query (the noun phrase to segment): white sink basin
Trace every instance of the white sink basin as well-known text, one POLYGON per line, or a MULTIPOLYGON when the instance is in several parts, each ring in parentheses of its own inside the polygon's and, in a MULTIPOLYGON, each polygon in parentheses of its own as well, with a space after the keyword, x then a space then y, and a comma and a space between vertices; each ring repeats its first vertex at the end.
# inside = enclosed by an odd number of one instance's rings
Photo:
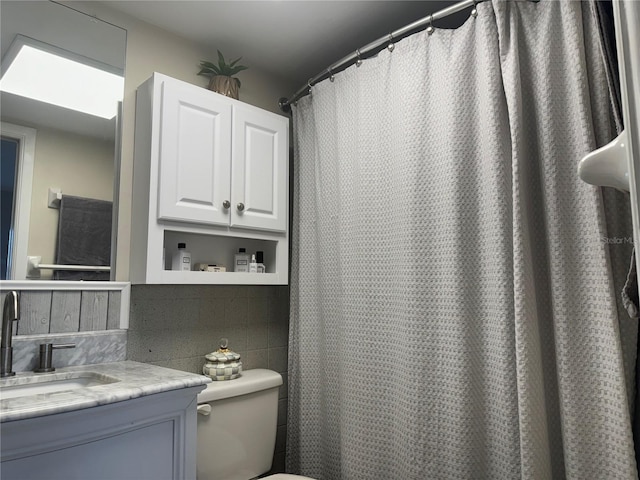
POLYGON ((103 385, 114 383, 120 381, 117 378, 93 372, 79 372, 77 373, 55 373, 29 376, 27 377, 14 377, 3 380, 0 386, 0 400, 42 394, 66 391, 103 385))

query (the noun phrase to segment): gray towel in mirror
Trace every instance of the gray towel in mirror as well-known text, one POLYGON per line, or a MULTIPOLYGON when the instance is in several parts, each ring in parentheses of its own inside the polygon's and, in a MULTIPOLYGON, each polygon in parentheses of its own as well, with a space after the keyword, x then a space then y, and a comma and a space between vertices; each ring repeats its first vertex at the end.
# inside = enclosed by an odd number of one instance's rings
MULTIPOLYGON (((111 248, 112 202, 67 195, 63 195, 60 204, 56 258, 55 263, 63 265, 77 265, 106 266, 110 265, 111 248)), ((60 280, 110 280, 110 272, 73 271, 55 270, 53 278, 60 280)))

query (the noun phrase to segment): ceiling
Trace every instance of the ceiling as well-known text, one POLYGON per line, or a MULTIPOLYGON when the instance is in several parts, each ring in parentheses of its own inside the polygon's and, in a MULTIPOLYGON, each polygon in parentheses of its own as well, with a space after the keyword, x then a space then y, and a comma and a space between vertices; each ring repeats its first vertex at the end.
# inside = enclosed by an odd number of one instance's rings
MULTIPOLYGON (((17 36, 21 35, 28 38, 36 38, 42 43, 125 70, 126 31, 104 22, 97 22, 91 17, 72 9, 50 2, 33 2, 0 0, 0 44, 3 62, 12 57, 9 51, 17 36), (83 38, 84 42, 78 42, 78 38, 83 38)), ((34 128, 44 127, 62 130, 107 141, 115 138, 115 119, 104 119, 68 108, 60 107, 3 91, 0 96, 0 110, 2 120, 34 128)), ((7 63, 2 63, 2 69, 7 68, 7 63)))
MULTIPOLYGON (((242 64, 255 67, 295 85, 300 85, 346 55, 388 33, 456 2, 452 1, 391 1, 377 0, 319 1, 315 0, 213 1, 152 1, 127 0, 103 2, 109 7, 132 16, 210 48, 215 56, 215 49, 221 50, 229 60, 243 56, 242 64)), ((437 21, 436 26, 444 28, 456 28, 468 14, 437 21)))

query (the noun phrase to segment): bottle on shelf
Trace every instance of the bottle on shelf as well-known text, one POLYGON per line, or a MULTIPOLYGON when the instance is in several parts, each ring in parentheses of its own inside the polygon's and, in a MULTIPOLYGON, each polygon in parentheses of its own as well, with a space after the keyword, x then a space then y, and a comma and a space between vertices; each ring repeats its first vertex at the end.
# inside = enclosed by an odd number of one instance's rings
POLYGON ((178 243, 178 251, 174 255, 172 259, 172 270, 179 271, 191 271, 191 255, 186 249, 186 244, 181 242, 182 243, 178 243))
POLYGON ((249 272, 252 273, 257 273, 257 265, 256 258, 255 254, 252 254, 251 259, 251 261, 249 265, 249 272))
POLYGON ((264 252, 262 251, 256 251, 256 255, 255 253, 257 264, 257 273, 265 273, 266 269, 264 263, 264 258, 263 260, 264 252))
POLYGON ((234 272, 249 272, 249 256, 246 252, 246 248, 239 248, 239 252, 235 254, 234 259, 234 272))

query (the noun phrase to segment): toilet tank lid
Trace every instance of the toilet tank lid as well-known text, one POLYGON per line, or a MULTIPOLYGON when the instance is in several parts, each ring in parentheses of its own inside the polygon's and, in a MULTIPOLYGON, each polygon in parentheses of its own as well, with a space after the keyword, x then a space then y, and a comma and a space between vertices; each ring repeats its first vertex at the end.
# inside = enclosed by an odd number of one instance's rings
POLYGON ((198 403, 207 403, 213 401, 252 393, 277 387, 283 384, 281 375, 274 371, 266 369, 252 369, 243 371, 240 377, 232 380, 220 381, 214 381, 208 384, 205 390, 198 394, 198 403))

